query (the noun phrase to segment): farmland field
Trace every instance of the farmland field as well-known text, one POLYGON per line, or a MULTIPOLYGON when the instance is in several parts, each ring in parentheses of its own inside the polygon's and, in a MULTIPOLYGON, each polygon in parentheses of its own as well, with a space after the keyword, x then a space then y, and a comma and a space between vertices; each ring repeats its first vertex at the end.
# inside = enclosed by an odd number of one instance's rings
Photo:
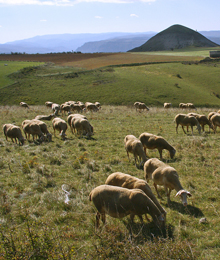
MULTIPOLYGON (((0 259, 162 259, 193 259, 210 260, 218 259, 220 252, 219 236, 220 230, 219 203, 220 192, 219 169, 220 129, 215 135, 206 125, 204 133, 200 134, 194 128, 194 135, 189 132, 185 135, 180 126, 177 135, 174 121, 175 114, 182 113, 195 112, 195 110, 180 110, 177 105, 181 102, 193 102, 197 108, 196 113, 207 115, 210 111, 218 111, 220 106, 219 73, 220 67, 219 60, 205 60, 207 50, 197 52, 181 55, 134 54, 130 53, 112 54, 51 54, 47 56, 41 55, 0 55, 0 65, 2 69, 0 73, 0 124, 11 123, 21 126, 23 120, 32 119, 37 115, 49 115, 52 111, 43 104, 48 100, 59 103, 71 100, 92 101, 100 101, 103 107, 97 113, 83 112, 94 128, 94 134, 91 139, 73 134, 67 128, 67 138, 62 141, 58 132, 54 135, 51 121, 45 121, 49 131, 53 134, 52 142, 26 141, 23 146, 13 143, 9 138, 7 142, 2 130, 0 134, 0 259), (119 171, 144 179, 144 171, 135 166, 133 156, 128 160, 123 141, 126 135, 131 134, 138 137, 143 131, 163 136, 176 150, 176 156, 171 160, 167 151, 163 150, 163 161, 176 169, 183 187, 193 195, 188 198, 188 206, 184 207, 175 191, 171 191, 171 207, 167 205, 166 195, 163 187, 158 187, 163 199, 158 199, 167 212, 166 226, 162 229, 157 228, 152 221, 142 224, 136 216, 134 225, 128 217, 117 219, 107 216, 107 224, 95 230, 95 221, 96 209, 88 198, 90 191, 95 187, 104 183, 109 174, 119 171), (149 112, 138 113, 133 106, 134 101, 144 101, 150 108, 149 112), (163 102, 172 102, 174 108, 163 110, 163 102), (18 106, 20 101, 25 101, 30 105, 30 109, 25 109, 18 106), (69 203, 64 202, 67 198, 63 188, 69 192, 69 203)), ((148 150, 147 154, 148 158, 159 158, 158 150, 148 150)), ((149 184, 156 197, 152 180, 149 184)), ((58 115, 67 121, 67 115, 58 115)))

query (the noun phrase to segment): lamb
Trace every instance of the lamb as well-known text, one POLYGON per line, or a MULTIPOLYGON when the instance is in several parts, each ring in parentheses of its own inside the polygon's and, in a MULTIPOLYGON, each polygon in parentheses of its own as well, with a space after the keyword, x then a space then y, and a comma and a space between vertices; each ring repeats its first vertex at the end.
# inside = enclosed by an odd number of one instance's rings
POLYGON ((161 212, 163 215, 165 219, 166 217, 166 212, 165 210, 160 204, 152 192, 150 187, 146 181, 124 173, 120 172, 117 172, 110 174, 106 180, 105 184, 108 185, 116 186, 131 189, 139 189, 141 190, 151 199, 161 212))
POLYGON ((155 189, 159 198, 162 198, 159 194, 157 189, 157 185, 164 186, 166 192, 167 200, 168 205, 170 205, 170 193, 174 188, 177 192, 175 197, 180 196, 182 200, 183 205, 187 207, 187 196, 192 196, 190 192, 184 190, 179 180, 179 177, 176 170, 163 162, 156 158, 152 158, 145 162, 144 167, 145 178, 148 182, 151 178, 153 180, 155 189))
POLYGON ((146 155, 144 151, 143 146, 140 140, 133 135, 127 135, 124 139, 125 150, 126 150, 129 161, 130 161, 129 154, 130 153, 134 154, 135 164, 137 168, 137 161, 141 162, 140 163, 140 167, 147 159, 146 155), (142 158, 142 162, 141 160, 142 158))
POLYGON ((172 104, 170 103, 164 103, 164 108, 167 109, 172 107, 172 104))
POLYGON ((191 126, 192 134, 193 136, 193 126, 196 126, 199 133, 200 135, 201 131, 201 127, 197 119, 193 116, 189 116, 185 114, 177 114, 174 119, 174 120, 176 123, 176 133, 178 133, 178 126, 181 125, 184 133, 186 134, 185 129, 184 131, 184 126, 191 126))
POLYGON ((154 222, 157 226, 164 226, 165 221, 160 211, 150 198, 140 189, 130 189, 108 185, 100 185, 92 190, 89 195, 89 200, 93 202, 97 210, 95 227, 98 228, 99 224, 100 216, 104 225, 106 222, 106 214, 114 218, 122 218, 130 214, 131 221, 133 222, 135 215, 139 215, 138 216, 143 224, 142 214, 150 214, 154 222))
POLYGON ((20 106, 25 108, 29 108, 28 104, 24 102, 20 102, 20 106))
POLYGON ((20 127, 16 126, 12 124, 4 124, 3 127, 3 131, 7 141, 8 141, 8 137, 11 138, 12 142, 13 142, 15 141, 13 140, 14 138, 17 145, 17 138, 19 142, 19 145, 23 145, 25 140, 23 136, 22 137, 22 133, 20 127))
POLYGON ((37 115, 35 118, 35 119, 40 120, 45 120, 49 121, 56 116, 54 115, 56 114, 52 114, 48 115, 37 115))
POLYGON ((86 119, 82 117, 78 117, 76 118, 72 118, 71 125, 71 127, 74 129, 74 133, 76 128, 78 134, 81 136, 84 134, 85 134, 90 138, 93 134, 93 128, 87 119, 86 119))
POLYGON ((163 137, 155 135, 148 133, 145 132, 140 135, 139 138, 144 148, 145 153, 146 155, 146 149, 157 149, 160 155, 160 159, 162 160, 162 152, 164 149, 168 150, 171 158, 172 160, 176 152, 175 148, 168 143, 163 137))
MULTIPOLYGON (((213 126, 209 119, 204 115, 202 115, 194 113, 190 113, 186 115, 193 116, 198 120, 198 121, 202 128, 203 132, 205 131, 204 128, 205 125, 208 125, 209 127, 209 132, 211 127, 212 130, 213 128, 213 126)), ((188 125, 187 127, 187 132, 188 130, 188 125)))
POLYGON ((68 127, 66 122, 64 122, 66 121, 62 119, 57 117, 58 118, 54 118, 52 121, 52 123, 54 131, 54 136, 56 136, 55 131, 56 130, 58 130, 60 133, 60 137, 61 135, 62 139, 65 139, 66 133, 65 133, 68 127))
POLYGON ((44 141, 45 139, 43 132, 41 130, 40 126, 35 122, 31 120, 29 121, 31 122, 27 123, 27 120, 25 124, 23 120, 22 126, 23 124, 23 130, 26 136, 27 136, 28 133, 29 138, 31 134, 34 142, 36 134, 39 138, 39 141, 44 141))
POLYGON ((215 113, 211 118, 210 120, 213 126, 214 133, 216 133, 217 126, 220 127, 220 114, 219 113, 215 113))
POLYGON ((149 110, 149 109, 146 105, 145 103, 139 102, 135 102, 134 105, 136 109, 137 112, 137 109, 140 113, 142 110, 142 112, 146 109, 148 112, 149 110))

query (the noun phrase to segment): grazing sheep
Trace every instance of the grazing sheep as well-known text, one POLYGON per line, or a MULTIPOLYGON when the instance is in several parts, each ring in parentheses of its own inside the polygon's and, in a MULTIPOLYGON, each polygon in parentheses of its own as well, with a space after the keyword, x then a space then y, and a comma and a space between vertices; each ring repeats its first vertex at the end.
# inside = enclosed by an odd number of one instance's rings
POLYGON ((166 212, 165 210, 160 204, 152 192, 151 188, 145 180, 139 179, 135 177, 128 174, 123 173, 119 172, 115 172, 115 173, 110 174, 106 180, 105 184, 108 185, 116 186, 125 188, 130 189, 140 189, 151 199, 161 212, 163 215, 165 219, 166 217, 166 212))
POLYGON ((163 149, 165 149, 169 151, 171 159, 173 158, 176 152, 175 148, 168 143, 163 137, 155 135, 148 133, 142 133, 139 137, 140 140, 144 148, 145 153, 146 155, 146 149, 157 149, 160 155, 160 159, 164 159, 162 157, 162 153, 163 149))
POLYGON ((61 139, 65 139, 66 133, 65 133, 68 127, 66 122, 64 122, 66 121, 62 119, 57 117, 58 118, 54 118, 52 121, 52 123, 54 131, 54 136, 56 136, 55 131, 55 130, 59 131, 60 135, 63 138, 61 139))
MULTIPOLYGON (((202 128, 203 132, 205 131, 204 128, 205 125, 208 125, 209 127, 209 131, 210 133, 210 128, 213 129, 213 126, 209 119, 204 115, 202 115, 194 113, 190 113, 186 115, 193 116, 198 120, 198 121, 202 128)), ((188 130, 188 125, 187 127, 187 132, 188 130)))
POLYGON ((11 138, 12 142, 13 142, 15 141, 13 140, 14 138, 17 145, 17 138, 19 142, 19 145, 23 145, 25 140, 23 136, 22 137, 22 133, 20 127, 16 126, 12 124, 4 124, 3 127, 3 131, 7 141, 8 141, 8 137, 11 138))
POLYGON ((60 109, 63 117, 63 113, 65 115, 66 112, 70 112, 72 106, 69 104, 61 104, 60 107, 60 109))
POLYGON ((138 216, 143 224, 142 214, 150 214, 154 222, 158 226, 163 226, 165 221, 160 211, 150 198, 140 189, 130 189, 124 188, 108 185, 100 185, 92 190, 89 195, 89 200, 93 202, 97 210, 96 219, 96 223, 95 225, 98 229, 99 225, 100 216, 103 223, 106 224, 106 214, 114 218, 122 218, 130 214, 131 221, 133 222, 135 215, 139 215, 138 216))
POLYGON ((143 112, 145 110, 149 111, 149 109, 146 105, 145 103, 141 102, 135 102, 134 105, 136 109, 136 111, 143 112))
POLYGON ((82 117, 74 117, 76 118, 72 118, 71 122, 71 126, 74 130, 74 133, 76 128, 77 131, 77 135, 78 133, 81 137, 84 134, 90 138, 93 134, 93 128, 87 119, 86 119, 82 117))
POLYGON ((83 110, 85 108, 85 104, 83 102, 79 101, 77 101, 77 103, 83 110))
POLYGON ((137 167, 137 161, 141 162, 140 163, 140 167, 147 159, 147 158, 143 148, 143 146, 140 140, 133 135, 127 135, 124 139, 125 150, 126 150, 129 161, 130 161, 129 154, 130 153, 134 154, 135 164, 137 167), (142 158, 142 162, 141 160, 142 158))
POLYGON ((153 180, 155 189, 159 198, 162 198, 159 194, 157 189, 157 185, 164 186, 166 192, 167 200, 168 205, 170 205, 170 194, 173 189, 177 190, 176 196, 180 196, 182 200, 183 205, 187 207, 187 196, 192 196, 190 192, 184 190, 179 180, 179 177, 175 169, 164 163, 158 159, 156 158, 152 158, 145 162, 144 167, 145 178, 148 182, 151 178, 153 180))
POLYGON ((45 139, 43 132, 41 130, 40 126, 35 122, 31 120, 29 121, 31 122, 27 123, 28 120, 24 120, 26 121, 26 123, 22 122, 23 130, 26 136, 28 135, 28 139, 29 139, 31 134, 34 142, 35 138, 36 134, 39 138, 39 141, 44 141, 45 139))
POLYGON ((209 121, 213 115, 218 113, 216 112, 211 112, 209 113, 207 118, 208 118, 209 121))
POLYGON ((81 114, 71 114, 67 117, 67 121, 71 129, 72 134, 74 129, 74 134, 75 132, 74 121, 78 118, 83 118, 88 120, 87 117, 81 114))
POLYGON ((193 103, 187 103, 187 108, 189 108, 197 110, 193 103))
POLYGON ((75 104, 71 107, 72 111, 73 111, 77 112, 82 113, 83 109, 82 108, 79 104, 75 104))
POLYGON ((52 107, 52 110, 56 116, 57 116, 60 110, 60 105, 55 103, 53 103, 51 109, 52 107))
POLYGON ((186 134, 185 129, 184 131, 184 126, 190 126, 192 131, 192 136, 193 134, 193 126, 196 126, 199 133, 200 135, 201 131, 201 127, 197 119, 193 116, 189 116, 185 114, 177 114, 174 119, 174 120, 176 124, 176 133, 178 133, 178 126, 181 125, 184 133, 186 134))
POLYGON ((53 103, 54 102, 46 101, 45 103, 46 107, 47 107, 51 108, 53 103))
POLYGON ((46 123, 43 122, 43 121, 35 119, 33 119, 32 122, 34 122, 39 125, 42 132, 42 133, 46 135, 46 138, 49 142, 52 141, 52 134, 48 131, 46 123))
POLYGON ((170 103, 164 103, 164 108, 167 109, 172 107, 172 104, 170 103))
POLYGON ((100 110, 101 108, 101 106, 100 102, 95 102, 95 104, 100 110))
POLYGON ((25 108, 29 108, 28 104, 24 102, 20 102, 20 106, 25 108))
POLYGON ((99 109, 96 105, 92 103, 87 102, 86 101, 85 106, 86 111, 95 112, 99 111, 99 109))
POLYGON ((218 127, 220 127, 220 114, 219 113, 215 113, 211 118, 210 120, 213 126, 214 133, 216 133, 217 126, 218 127))
POLYGON ((180 108, 184 109, 187 108, 187 104, 185 103, 179 103, 179 108, 180 108))
POLYGON ((35 119, 40 120, 45 120, 49 121, 56 116, 54 115, 56 114, 52 114, 48 115, 37 115, 35 118, 35 119))

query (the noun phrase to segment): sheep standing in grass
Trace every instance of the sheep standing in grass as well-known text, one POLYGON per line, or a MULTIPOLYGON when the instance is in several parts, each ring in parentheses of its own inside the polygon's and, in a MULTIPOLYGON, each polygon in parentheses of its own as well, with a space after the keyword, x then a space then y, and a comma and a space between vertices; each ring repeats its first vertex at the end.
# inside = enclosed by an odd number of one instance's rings
POLYGON ((27 120, 25 124, 23 120, 22 126, 23 124, 23 130, 26 136, 28 135, 28 139, 29 138, 31 134, 34 142, 36 134, 39 138, 39 141, 44 141, 45 139, 43 132, 41 130, 40 126, 35 122, 31 120, 29 121, 31 122, 27 123, 27 120))
POLYGON ((3 127, 3 131, 7 141, 8 141, 8 137, 11 138, 12 142, 14 142, 14 139, 17 145, 17 138, 18 140, 20 145, 23 145, 25 140, 23 136, 22 137, 22 133, 20 127, 16 126, 12 124, 4 124, 3 127))
POLYGON ((53 103, 51 107, 54 114, 57 116, 60 110, 60 105, 55 103, 53 103))
POLYGON ((163 137, 154 135, 149 133, 142 133, 139 137, 140 140, 144 148, 145 153, 146 155, 146 149, 157 149, 160 155, 160 159, 162 159, 162 151, 165 149, 169 151, 171 159, 173 158, 176 152, 175 148, 168 143, 163 137))
POLYGON ((71 108, 71 110, 79 113, 82 113, 83 111, 82 107, 78 104, 74 104, 71 108))
POLYGON ((66 133, 65 133, 68 127, 66 121, 62 119, 57 117, 58 118, 54 118, 52 121, 52 123, 54 131, 54 136, 56 136, 55 131, 55 130, 59 131, 60 135, 63 138, 61 139, 65 139, 66 135, 66 133))
POLYGON ((78 133, 81 137, 84 134, 90 138, 93 134, 93 128, 89 121, 86 119, 82 117, 78 117, 76 118, 72 118, 71 125, 71 126, 74 130, 74 133, 76 128, 77 131, 77 135, 78 133))
POLYGON ((35 118, 35 119, 40 120, 44 120, 49 121, 53 118, 56 117, 55 114, 52 114, 48 115, 37 115, 35 118))
POLYGON ((178 133, 178 126, 181 125, 184 133, 186 134, 185 129, 184 131, 184 126, 190 126, 192 131, 192 136, 193 134, 193 126, 196 126, 199 133, 200 135, 201 131, 201 127, 197 119, 193 116, 189 116, 185 114, 177 114, 174 119, 174 120, 176 124, 176 133, 178 133))
POLYGON ((179 108, 180 108, 184 109, 188 107, 186 103, 179 103, 179 108))
POLYGON ((164 103, 164 108, 167 109, 172 107, 172 104, 170 103, 164 103))
POLYGON ((24 102, 20 102, 20 106, 25 108, 29 108, 28 104, 24 102))
POLYGON ((54 102, 46 101, 45 103, 46 107, 47 107, 51 108, 53 103, 54 102))
POLYGON ((72 134, 73 133, 73 129, 75 134, 75 130, 74 121, 78 118, 83 118, 88 120, 87 117, 81 114, 70 114, 67 118, 67 122, 69 125, 71 129, 72 134))
POLYGON ((152 179, 153 180, 155 189, 159 198, 162 198, 159 194, 157 189, 157 185, 164 186, 167 198, 167 202, 169 206, 170 204, 170 194, 173 189, 177 190, 176 196, 180 196, 182 200, 183 205, 187 207, 187 196, 191 196, 191 193, 183 189, 183 188, 179 180, 179 177, 175 169, 164 163, 156 158, 152 158, 145 162, 144 167, 145 179, 148 181, 152 179))
POLYGON ((216 133, 217 126, 218 127, 220 127, 220 114, 219 113, 215 113, 211 118, 210 120, 213 126, 214 133, 216 133))
POLYGON ((45 133, 46 138, 49 142, 52 141, 52 134, 48 131, 46 123, 43 122, 43 121, 35 119, 33 119, 32 122, 34 122, 39 125, 41 130, 44 135, 45 133))
MULTIPOLYGON (((204 128, 205 125, 208 125, 209 127, 209 131, 210 133, 210 128, 213 129, 213 126, 211 122, 205 115, 201 115, 196 113, 190 113, 186 115, 193 116, 198 120, 198 121, 202 128, 203 132, 205 131, 204 128)), ((187 132, 188 130, 188 125, 187 127, 187 132)))
POLYGON ((143 224, 142 214, 150 214, 155 224, 159 226, 163 226, 165 221, 160 211, 150 198, 140 189, 130 189, 124 188, 108 185, 100 185, 92 190, 89 195, 89 200, 93 202, 97 210, 96 219, 96 227, 99 228, 99 221, 101 217, 103 223, 106 224, 106 214, 114 218, 122 218, 130 214, 131 221, 133 222, 135 215, 139 215, 138 216, 143 224))
POLYGON ((99 109, 95 104, 87 102, 86 104, 85 102, 85 106, 87 107, 85 107, 86 111, 95 112, 99 111, 99 109))
POLYGON ((187 103, 187 108, 193 109, 197 110, 194 104, 192 103, 187 103))
POLYGON ((108 185, 116 186, 125 188, 130 189, 140 189, 151 199, 161 212, 163 215, 165 220, 166 216, 166 212, 165 210, 160 204, 152 192, 150 187, 145 180, 142 180, 128 174, 123 173, 119 172, 115 172, 115 173, 110 174, 106 180, 105 184, 108 185))
POLYGON ((63 117, 63 114, 64 116, 67 111, 67 113, 70 112, 72 106, 69 104, 63 103, 65 104, 61 104, 60 109, 63 117))
POLYGON ((136 111, 143 112, 145 110, 149 111, 149 109, 146 105, 145 103, 141 102, 135 102, 134 105, 136 109, 136 111))
POLYGON ((130 153, 134 154, 135 164, 137 167, 137 161, 139 161, 140 165, 141 166, 147 159, 146 154, 145 154, 143 146, 140 140, 133 135, 127 135, 124 139, 125 150, 126 150, 129 161, 130 161, 129 154, 130 153))

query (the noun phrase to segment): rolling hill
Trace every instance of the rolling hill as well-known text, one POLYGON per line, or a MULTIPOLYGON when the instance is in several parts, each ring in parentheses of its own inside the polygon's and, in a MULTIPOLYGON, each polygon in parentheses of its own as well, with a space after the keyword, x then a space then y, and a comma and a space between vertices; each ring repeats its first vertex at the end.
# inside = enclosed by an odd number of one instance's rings
POLYGON ((174 25, 170 27, 157 34, 142 45, 133 49, 129 50, 132 52, 156 51, 162 51, 167 50, 180 49, 188 47, 215 47, 219 45, 211 41, 199 33, 191 29, 181 25, 174 25))

